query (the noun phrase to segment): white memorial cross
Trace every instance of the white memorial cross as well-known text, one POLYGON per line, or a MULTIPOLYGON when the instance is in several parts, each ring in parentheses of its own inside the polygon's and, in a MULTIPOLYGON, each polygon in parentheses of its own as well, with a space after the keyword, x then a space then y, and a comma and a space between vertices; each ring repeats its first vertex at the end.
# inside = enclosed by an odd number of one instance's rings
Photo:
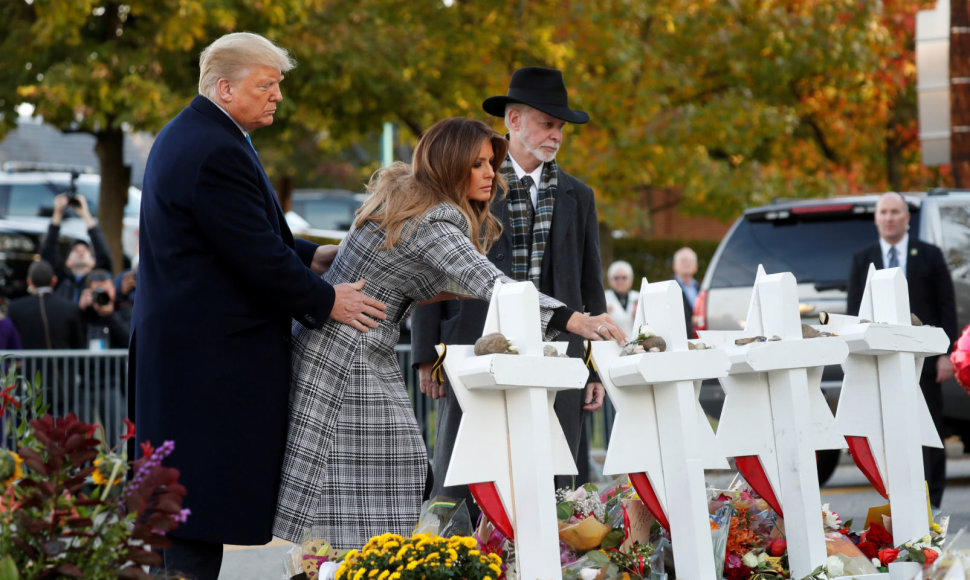
POLYGON ((698 402, 694 381, 726 376, 729 362, 724 350, 689 350, 685 325, 682 290, 674 280, 650 284, 643 279, 634 325, 634 335, 646 323, 666 342, 666 351, 620 356, 621 347, 613 341, 593 342, 592 351, 597 371, 617 411, 604 466, 604 475, 630 473, 632 478, 645 475, 650 492, 636 486, 642 500, 649 493, 659 499, 661 514, 655 514, 670 532, 678 578, 703 579, 716 577, 709 517, 704 468, 725 469, 729 467, 724 455, 718 452, 713 431, 698 402))
POLYGON ((703 340, 714 342, 727 349, 731 362, 730 375, 721 380, 726 396, 716 436, 722 451, 729 457, 756 459, 770 486, 767 490, 756 488, 765 499, 772 493, 783 513, 792 578, 803 578, 827 560, 815 450, 844 447, 844 441, 834 429, 834 418, 826 405, 820 387, 823 365, 842 363, 848 352, 844 341, 830 338, 802 339, 795 278, 791 273, 769 275, 759 266, 744 332, 712 331, 700 333, 703 340), (733 340, 740 336, 764 336, 770 340, 736 346, 733 340))
POLYGON ((556 390, 584 388, 590 373, 581 359, 543 356, 544 344, 554 344, 559 352, 564 352, 566 343, 542 343, 538 294, 531 282, 505 284, 496 282, 483 333, 500 332, 517 346, 518 354, 495 354, 475 356, 472 346, 448 345, 444 365, 453 391, 463 412, 445 485, 494 483, 513 525, 519 577, 526 579, 562 578, 554 482, 554 474, 576 475, 577 469, 553 407, 556 390))
POLYGON ((943 447, 919 386, 920 371, 924 357, 946 352, 949 340, 942 328, 926 326, 912 326, 907 282, 900 268, 877 270, 870 266, 858 317, 832 316, 829 325, 847 344, 850 354, 843 365, 845 373, 836 416, 836 426, 850 442, 857 464, 870 456, 874 465, 859 466, 877 489, 890 500, 894 544, 899 545, 928 534, 927 500, 922 461, 922 446, 943 447))

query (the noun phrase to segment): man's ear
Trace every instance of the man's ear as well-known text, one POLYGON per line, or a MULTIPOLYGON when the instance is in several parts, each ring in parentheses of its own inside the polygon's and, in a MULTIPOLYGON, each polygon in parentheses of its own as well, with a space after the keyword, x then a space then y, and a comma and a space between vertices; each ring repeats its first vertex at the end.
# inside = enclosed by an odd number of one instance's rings
POLYGON ((56 276, 52 276, 51 281, 51 285, 50 283, 51 288, 52 288, 56 287, 58 279, 56 276))
POLYGON ((233 93, 232 84, 228 79, 222 78, 217 81, 217 89, 219 97, 223 102, 231 102, 233 93))

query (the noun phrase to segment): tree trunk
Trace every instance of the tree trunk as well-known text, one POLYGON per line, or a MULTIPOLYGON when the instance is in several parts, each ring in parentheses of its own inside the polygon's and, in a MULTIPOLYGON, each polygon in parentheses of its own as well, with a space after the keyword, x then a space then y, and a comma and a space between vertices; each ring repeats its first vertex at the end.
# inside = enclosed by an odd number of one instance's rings
POLYGON ((121 128, 97 131, 95 149, 100 165, 100 185, 98 219, 100 226, 106 237, 111 253, 114 273, 123 270, 124 257, 122 243, 122 235, 124 208, 127 203, 131 176, 131 167, 124 165, 123 153, 124 134, 121 128))
POLYGON ((951 165, 955 188, 970 188, 970 83, 970 19, 967 0, 951 0, 950 9, 950 19, 951 27, 949 60, 951 105, 951 165))

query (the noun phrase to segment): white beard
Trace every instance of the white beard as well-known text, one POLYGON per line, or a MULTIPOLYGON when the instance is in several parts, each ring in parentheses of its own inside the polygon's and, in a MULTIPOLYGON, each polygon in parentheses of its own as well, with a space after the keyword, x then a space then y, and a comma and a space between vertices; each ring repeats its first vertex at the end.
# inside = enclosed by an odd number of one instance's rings
POLYGON ((535 158, 544 163, 553 161, 555 158, 559 148, 559 146, 552 143, 546 144, 540 144, 536 148, 524 143, 526 150, 535 157, 535 158), (555 146, 556 150, 550 154, 540 148, 544 145, 555 146))

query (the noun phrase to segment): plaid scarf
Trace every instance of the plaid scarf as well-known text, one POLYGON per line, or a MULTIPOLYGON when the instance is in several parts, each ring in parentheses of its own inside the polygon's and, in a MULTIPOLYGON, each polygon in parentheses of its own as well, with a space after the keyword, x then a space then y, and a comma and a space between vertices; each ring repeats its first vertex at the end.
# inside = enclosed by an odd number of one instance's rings
POLYGON ((531 280, 538 289, 540 281, 542 261, 551 226, 557 185, 558 168, 554 160, 543 164, 543 168, 538 186, 537 208, 533 210, 531 199, 528 189, 521 183, 517 177, 510 158, 506 158, 501 169, 507 181, 508 195, 509 215, 513 241, 512 262, 512 278, 518 281, 531 280))

